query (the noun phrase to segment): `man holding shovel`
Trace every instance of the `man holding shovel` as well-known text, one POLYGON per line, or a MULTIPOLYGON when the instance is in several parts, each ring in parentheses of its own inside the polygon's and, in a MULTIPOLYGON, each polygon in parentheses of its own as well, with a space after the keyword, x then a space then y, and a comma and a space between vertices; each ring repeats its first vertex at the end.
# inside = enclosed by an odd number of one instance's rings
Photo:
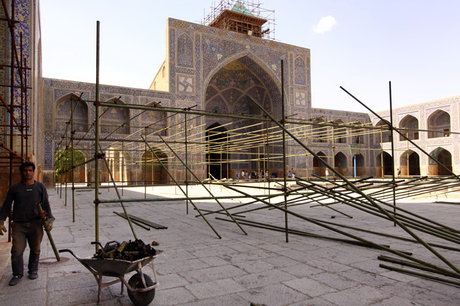
POLYGON ((29 279, 36 279, 38 276, 38 267, 40 251, 40 246, 43 236, 43 220, 39 210, 40 204, 47 216, 47 221, 45 224, 47 230, 51 230, 54 219, 52 215, 48 199, 47 190, 43 184, 34 180, 35 165, 31 162, 25 162, 20 165, 21 182, 11 186, 8 192, 7 197, 0 211, 0 234, 6 233, 7 229, 3 223, 9 215, 11 208, 13 209, 10 218, 12 222, 12 239, 11 260, 13 276, 9 282, 10 287, 18 284, 22 277, 24 272, 23 255, 27 243, 29 245, 30 251, 28 265, 28 275, 29 279))

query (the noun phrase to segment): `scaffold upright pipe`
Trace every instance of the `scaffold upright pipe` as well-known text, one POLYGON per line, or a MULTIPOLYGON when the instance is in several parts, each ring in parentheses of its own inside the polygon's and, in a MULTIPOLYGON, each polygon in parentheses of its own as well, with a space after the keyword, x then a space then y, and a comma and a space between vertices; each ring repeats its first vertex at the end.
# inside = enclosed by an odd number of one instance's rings
MULTIPOLYGON (((396 189, 395 168, 395 157, 394 140, 393 125, 394 127, 393 120, 393 114, 392 99, 392 95, 391 80, 389 83, 389 95, 390 115, 390 129, 392 160, 392 170, 393 168, 392 175, 392 179, 393 189, 392 187, 393 193, 393 212, 396 216, 396 189)), ((396 221, 394 224, 395 228, 396 226, 396 221)))
POLYGON ((286 145, 285 118, 286 120, 285 111, 285 101, 284 96, 285 98, 284 89, 284 62, 285 61, 281 60, 281 105, 282 109, 281 114, 282 114, 281 123, 283 127, 282 137, 283 167, 283 181, 285 214, 284 216, 285 220, 285 236, 286 242, 289 242, 288 219, 287 206, 287 176, 286 169, 287 165, 286 160, 286 145))
MULTIPOLYGON (((95 159, 95 169, 94 173, 95 183, 95 197, 94 201, 95 207, 95 241, 99 241, 99 146, 100 127, 99 108, 99 67, 100 63, 99 59, 100 47, 100 21, 97 21, 96 26, 96 72, 95 95, 95 104, 94 102, 95 110, 95 145, 94 149, 95 159)), ((97 243, 95 244, 96 252, 98 249, 97 243)))

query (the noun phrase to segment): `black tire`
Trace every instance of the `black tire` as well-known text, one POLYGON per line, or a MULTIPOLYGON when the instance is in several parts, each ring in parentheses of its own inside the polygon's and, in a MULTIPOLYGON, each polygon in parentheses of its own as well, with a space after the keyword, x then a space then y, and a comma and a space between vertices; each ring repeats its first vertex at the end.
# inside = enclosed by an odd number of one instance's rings
MULTIPOLYGON (((128 289, 128 295, 133 304, 137 306, 145 306, 150 304, 154 298, 155 294, 155 288, 148 291, 142 292, 132 291, 128 289)), ((145 288, 142 282, 142 278, 140 274, 136 273, 129 279, 128 284, 133 288, 145 288)), ((154 285, 153 280, 147 275, 143 273, 147 287, 154 285)))

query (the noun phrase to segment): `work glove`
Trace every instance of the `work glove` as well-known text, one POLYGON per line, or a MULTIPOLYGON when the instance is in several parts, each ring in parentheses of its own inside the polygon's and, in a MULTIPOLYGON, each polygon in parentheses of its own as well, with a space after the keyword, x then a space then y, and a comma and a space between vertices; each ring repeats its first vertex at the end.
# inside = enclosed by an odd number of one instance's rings
POLYGON ((2 235, 7 232, 7 229, 4 225, 4 221, 0 221, 0 235, 2 235))
POLYGON ((48 221, 44 223, 45 228, 47 229, 45 230, 51 231, 53 227, 53 223, 52 222, 48 222, 48 221))

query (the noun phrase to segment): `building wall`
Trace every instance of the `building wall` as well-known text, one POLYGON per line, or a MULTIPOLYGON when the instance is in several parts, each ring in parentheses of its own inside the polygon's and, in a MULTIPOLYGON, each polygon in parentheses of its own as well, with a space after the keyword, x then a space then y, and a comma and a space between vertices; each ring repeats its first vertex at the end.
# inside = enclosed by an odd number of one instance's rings
MULTIPOLYGON (((394 133, 395 147, 395 169, 401 168, 401 157, 407 150, 411 150, 417 153, 420 159, 420 175, 430 175, 429 165, 430 163, 429 158, 426 153, 430 154, 438 148, 442 148, 450 152, 452 156, 452 168, 454 173, 460 172, 460 145, 458 140, 460 136, 454 132, 458 131, 460 127, 459 119, 460 111, 460 97, 452 97, 399 108, 393 110, 394 126, 401 127, 401 121, 408 115, 415 117, 418 121, 420 131, 418 139, 413 142, 422 149, 420 149, 406 140, 401 140, 399 134, 394 133), (428 130, 428 117, 438 110, 446 111, 450 116, 450 131, 454 131, 447 137, 428 138, 428 132, 422 130, 428 130)), ((391 154, 391 144, 387 142, 382 144, 382 149, 391 154)), ((389 110, 377 113, 389 122, 389 110)), ((374 125, 378 123, 380 119, 372 115, 371 120, 374 125)))
MULTIPOLYGON (((14 85, 14 91, 9 87, 0 87, 0 96, 4 103, 10 105, 12 102, 15 106, 14 116, 19 125, 23 126, 23 135, 28 134, 27 141, 20 135, 15 127, 14 131, 15 135, 12 140, 6 135, 10 133, 10 128, 2 125, 11 125, 10 116, 2 103, 0 107, 0 142, 17 153, 18 157, 14 157, 11 184, 19 181, 19 174, 17 168, 22 159, 26 159, 36 162, 36 179, 41 180, 41 167, 39 153, 39 110, 41 106, 39 97, 41 77, 40 32, 39 7, 38 1, 28 0, 15 0, 7 1, 0 5, 0 65, 7 65, 0 69, 0 83, 7 86, 14 85), (29 69, 23 70, 22 81, 19 73, 18 63, 14 54, 13 58, 14 72, 12 78, 11 63, 12 40, 15 44, 18 58, 25 62, 29 69), (3 4, 7 5, 7 16, 15 20, 13 34, 8 26, 3 4), (22 93, 18 86, 30 87, 22 93), (27 105, 21 109, 17 106, 22 104, 27 105), (22 114, 28 119, 21 120, 22 114), (14 15, 12 11, 12 5, 14 5, 14 15), (21 33, 22 35, 22 47, 21 44, 21 33), (28 125, 26 129, 26 120, 28 125)), ((0 176, 7 179, 0 184, 0 202, 4 197, 10 181, 9 177, 10 167, 8 162, 10 155, 7 150, 0 148, 0 157, 2 161, 0 168, 0 176)))
MULTIPOLYGON (((181 108, 196 106, 195 109, 228 113, 241 112, 245 115, 255 115, 254 107, 241 108, 233 110, 232 99, 225 99, 226 106, 210 110, 206 96, 210 83, 220 82, 235 83, 227 70, 229 66, 242 65, 255 78, 253 82, 260 82, 265 85, 272 104, 270 108, 274 117, 281 120, 281 59, 284 63, 285 115, 305 119, 320 118, 324 121, 341 120, 345 123, 356 122, 366 123, 370 122, 368 114, 311 108, 310 50, 305 48, 218 29, 174 19, 169 19, 167 33, 168 42, 166 59, 151 85, 162 89, 169 88, 169 92, 101 85, 100 90, 100 101, 109 101, 119 97, 123 103, 144 105, 161 101, 161 106, 181 108), (168 78, 169 84, 164 84, 164 78, 168 78)), ((64 129, 63 122, 57 114, 58 105, 66 96, 73 94, 87 101, 95 100, 94 84, 51 79, 46 79, 44 83, 45 119, 45 145, 44 164, 47 174, 46 182, 53 182, 53 159, 64 129), (56 122, 61 122, 59 127, 56 122)), ((341 152, 347 156, 348 166, 352 169, 353 156, 361 153, 364 157, 364 174, 372 173, 374 156, 365 148, 372 146, 372 139, 366 136, 364 142, 357 145, 353 144, 351 136, 347 136, 346 142, 338 144, 331 140, 319 144, 308 140, 304 140, 318 152, 324 152, 332 162, 334 155, 341 152)), ((291 140, 287 147, 289 157, 288 164, 296 172, 310 176, 313 172, 313 157, 305 154, 305 150, 291 140)), ((183 129, 184 114, 178 114, 168 119, 165 125, 173 127, 168 130, 169 136, 183 129)), ((214 122, 225 123, 225 119, 217 119, 209 116, 198 120, 196 132, 205 134, 205 128, 214 122)), ((180 180, 184 180, 185 176, 182 165, 169 166, 169 170, 180 180)), ((207 178, 207 170, 201 166, 194 169, 201 179, 207 178)), ((130 176, 130 180, 135 181, 142 176, 142 169, 138 168, 130 176)), ((91 123, 94 119, 94 108, 89 104, 88 119, 91 123)), ((136 126, 149 123, 135 118, 131 125, 136 126)), ((81 142, 82 150, 88 150, 91 146, 90 142, 81 142)), ((193 157, 197 164, 205 159, 205 154, 193 157)), ((233 166, 227 176, 234 176, 238 166, 233 166)), ((255 165, 240 165, 247 170, 254 171, 255 165)), ((274 173, 281 175, 280 165, 275 165, 274 173)), ((135 116, 139 111, 130 110, 129 117, 135 116)), ((114 134, 121 139, 126 136, 114 134)), ((132 161, 140 156, 131 156, 132 161)), ((352 175, 353 171, 349 169, 348 174, 352 175)), ((233 88, 237 85, 227 85, 233 88)), ((86 177, 92 177, 91 172, 86 177)))

